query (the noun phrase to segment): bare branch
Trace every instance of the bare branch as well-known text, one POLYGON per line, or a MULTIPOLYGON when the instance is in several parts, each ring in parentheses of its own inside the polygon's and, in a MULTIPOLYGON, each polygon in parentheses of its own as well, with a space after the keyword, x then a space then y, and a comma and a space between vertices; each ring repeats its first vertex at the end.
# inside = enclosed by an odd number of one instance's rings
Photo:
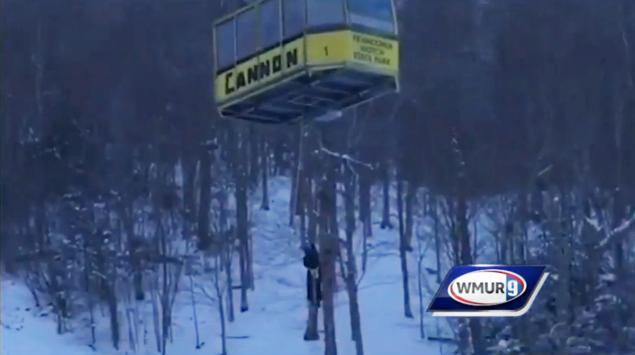
POLYGON ((374 170, 374 167, 370 164, 359 160, 354 158, 347 154, 343 154, 332 151, 327 148, 323 146, 322 142, 320 140, 320 151, 330 156, 337 158, 342 159, 348 162, 356 164, 361 165, 371 170, 374 170))
POLYGON ((540 177, 546 174, 552 170, 553 166, 553 164, 550 164, 544 168, 536 174, 536 177, 540 177))
POLYGON ((623 236, 628 229, 635 225, 635 213, 629 218, 624 220, 620 225, 616 227, 606 234, 605 238, 599 242, 596 248, 599 249, 605 248, 617 239, 623 236))
POLYGON ((601 232, 603 229, 598 220, 597 219, 593 219, 587 216, 584 217, 584 218, 587 223, 588 224, 592 227, 593 227, 596 232, 601 232))
POLYGON ((216 297, 211 295, 206 289, 204 286, 200 286, 199 284, 198 288, 202 293, 205 296, 210 300, 215 302, 217 299, 216 297))

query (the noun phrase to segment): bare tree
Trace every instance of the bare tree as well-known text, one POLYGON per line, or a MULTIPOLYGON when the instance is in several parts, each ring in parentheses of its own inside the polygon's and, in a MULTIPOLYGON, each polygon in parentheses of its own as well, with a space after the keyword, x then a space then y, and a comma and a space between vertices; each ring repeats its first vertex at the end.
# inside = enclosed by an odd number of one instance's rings
POLYGON ((399 251, 401 266, 402 277, 403 295, 404 315, 408 318, 413 318, 410 301, 409 278, 407 253, 408 249, 406 232, 404 223, 403 190, 403 183, 401 179, 398 179, 397 184, 397 204, 399 227, 399 251))
MULTIPOLYGON (((344 175, 345 184, 344 198, 346 226, 346 239, 345 243, 346 257, 346 262, 342 274, 345 279, 349 300, 349 306, 352 340, 355 342, 357 355, 364 355, 363 336, 361 326, 361 315, 358 298, 358 281, 357 262, 354 247, 354 235, 356 227, 355 218, 355 202, 356 180, 356 174, 349 162, 345 162, 344 175)), ((345 261, 341 261, 343 265, 345 261)), ((340 260, 342 258, 340 253, 340 260)))
MULTIPOLYGON (((336 197, 335 170, 334 164, 329 156, 324 156, 322 159, 323 168, 317 190, 318 217, 320 261, 320 268, 322 275, 323 313, 325 332, 325 355, 336 355, 337 351, 335 325, 335 312, 334 297, 336 282, 336 275, 335 262, 338 254, 339 246, 337 234, 338 234, 336 219, 336 197)), ((325 133, 323 129, 321 133, 323 138, 325 133)))

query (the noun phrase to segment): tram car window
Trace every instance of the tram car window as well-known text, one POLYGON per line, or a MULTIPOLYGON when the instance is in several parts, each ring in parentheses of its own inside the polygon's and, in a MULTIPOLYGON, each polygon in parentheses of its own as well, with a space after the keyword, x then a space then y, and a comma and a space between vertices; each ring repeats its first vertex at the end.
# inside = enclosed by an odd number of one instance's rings
POLYGON ((235 23, 233 19, 224 22, 218 25, 215 38, 217 51, 216 49, 217 66, 220 68, 232 67, 236 60, 235 47, 235 23))
POLYGON ((308 0, 308 24, 310 27, 317 26, 340 25, 345 23, 343 0, 308 0))
POLYGON ((238 61, 245 59, 251 55, 255 54, 259 46, 259 36, 257 22, 258 20, 256 8, 251 8, 239 14, 238 13, 236 30, 237 34, 236 39, 237 57, 238 61))
POLYGON ((270 48, 281 41, 281 27, 282 23, 280 19, 280 0, 268 0, 264 2, 260 8, 260 26, 261 48, 266 49, 270 48))
POLYGON ((394 32, 394 20, 392 4, 390 0, 347 0, 351 23, 354 25, 358 25, 378 30, 389 32, 394 32))
POLYGON ((305 0, 283 0, 284 28, 284 38, 288 39, 303 32, 306 20, 306 4, 305 0))

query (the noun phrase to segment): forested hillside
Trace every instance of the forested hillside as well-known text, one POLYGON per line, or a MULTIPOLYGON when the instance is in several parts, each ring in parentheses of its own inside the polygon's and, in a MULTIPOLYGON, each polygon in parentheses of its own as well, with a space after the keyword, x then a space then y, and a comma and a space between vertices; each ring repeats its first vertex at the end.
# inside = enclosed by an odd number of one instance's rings
MULTIPOLYGON (((303 247, 316 243, 322 256, 324 301, 319 311, 302 304, 309 326, 289 338, 321 339, 327 355, 335 355, 335 325, 341 312, 350 312, 350 324, 336 323, 339 328, 350 327, 357 354, 376 354, 361 330, 365 318, 360 280, 379 272, 367 265, 381 235, 392 236, 402 279, 381 302, 397 303, 403 318, 420 319, 418 296, 430 298, 421 280, 423 272, 434 288, 451 265, 478 263, 546 264, 551 276, 530 312, 519 319, 449 319, 443 327, 454 330, 451 341, 464 354, 635 354, 635 140, 635 2, 628 0, 397 0, 401 45, 401 92, 351 109, 335 122, 269 126, 220 119, 213 101, 212 21, 239 6, 233 0, 5 0, 0 2, 0 253, 4 274, 25 283, 34 306, 50 309, 60 335, 76 329, 78 320, 89 318, 90 346, 107 337, 109 351, 130 347, 131 304, 151 302, 157 352, 183 354, 196 351, 171 348, 176 299, 188 297, 197 280, 207 280, 207 298, 228 323, 250 311, 251 299, 275 286, 254 276, 256 246, 275 246, 253 240, 266 219, 253 217, 272 208, 271 181, 288 182, 285 215, 267 214, 292 231, 284 235, 295 248, 300 267, 303 247), (102 310, 109 319, 108 334, 91 331, 92 318, 102 310), (346 293, 347 305, 338 307, 332 295, 346 293)), ((424 342, 411 353, 427 353, 424 342)))

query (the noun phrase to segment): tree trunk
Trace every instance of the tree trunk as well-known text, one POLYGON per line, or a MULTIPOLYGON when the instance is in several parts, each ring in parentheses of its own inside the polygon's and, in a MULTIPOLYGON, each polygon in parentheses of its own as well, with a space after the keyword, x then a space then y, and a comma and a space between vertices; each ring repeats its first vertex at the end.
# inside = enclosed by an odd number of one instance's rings
POLYGON ((291 182, 289 213, 289 225, 294 227, 295 217, 297 213, 300 196, 300 180, 303 175, 304 149, 305 151, 304 145, 305 135, 304 130, 304 126, 300 125, 297 136, 298 146, 295 156, 293 167, 291 182))
POLYGON ((405 206, 405 239, 404 246, 407 251, 412 251, 412 241, 414 224, 413 215, 413 205, 415 202, 416 187, 412 183, 408 183, 407 186, 405 206))
POLYGON ((258 186, 259 166, 259 157, 260 155, 258 150, 259 146, 260 139, 259 138, 260 134, 256 130, 255 126, 250 125, 248 129, 248 140, 243 140, 243 144, 248 145, 248 150, 245 155, 246 155, 248 163, 248 185, 252 188, 258 186))
POLYGON ((261 145, 262 149, 261 163, 262 162, 261 172, 262 178, 262 193, 261 210, 269 210, 269 202, 268 183, 269 167, 269 163, 268 150, 266 142, 263 137, 261 145))
POLYGON ((422 279, 423 275, 422 264, 424 259, 422 255, 417 259, 417 279, 418 289, 419 311, 419 319, 420 337, 422 340, 425 339, 424 319, 425 309, 424 311, 423 288, 422 279))
MULTIPOLYGON (((623 222, 626 216, 626 202, 624 201, 622 187, 619 185, 614 193, 613 212, 612 210, 613 217, 613 221, 612 229, 618 228, 623 222)), ((626 265, 625 256, 625 244, 626 238, 621 238, 616 241, 614 248, 615 273, 619 280, 622 280, 627 274, 625 263, 626 265)))
POLYGON ((300 211, 301 216, 305 225, 301 227, 305 229, 305 235, 303 243, 307 241, 315 245, 317 244, 317 221, 315 211, 315 199, 313 175, 311 153, 314 146, 314 136, 308 132, 304 132, 301 128, 301 137, 302 141, 299 150, 302 158, 300 175, 301 189, 299 197, 300 211))
MULTIPOLYGON (((472 254, 470 246, 469 225, 468 216, 467 201, 462 186, 465 182, 461 181, 459 190, 455 220, 457 221, 457 237, 459 241, 461 263, 464 265, 468 265, 473 263, 472 254)), ((479 319, 472 319, 466 320, 469 328, 471 342, 470 342, 475 354, 482 354, 486 351, 481 336, 481 325, 479 319)))
POLYGON ((247 290, 249 286, 248 273, 248 243, 247 190, 246 172, 241 166, 238 170, 236 193, 237 215, 237 230, 239 242, 239 257, 240 271, 241 293, 241 302, 240 309, 242 313, 248 310, 247 290))
POLYGON ((157 294, 157 290, 159 286, 157 276, 155 276, 154 283, 155 288, 151 288, 151 295, 153 322, 153 328, 156 342, 157 350, 160 354, 162 348, 160 326, 159 308, 157 298, 158 298, 157 294))
POLYGON ((183 160, 183 171, 184 175, 183 188, 183 195, 184 223, 183 238, 190 240, 192 229, 196 222, 195 215, 196 217, 195 190, 195 182, 197 167, 196 161, 188 159, 183 160))
MULTIPOLYGON (((162 271, 162 290, 160 299, 161 301, 161 320, 162 330, 161 334, 162 344, 162 354, 165 355, 167 351, 166 347, 167 345, 168 331, 170 324, 170 316, 169 295, 170 293, 168 275, 168 262, 163 261, 161 265, 162 271)), ((166 234, 163 229, 160 214, 157 220, 160 245, 161 245, 160 250, 161 255, 164 259, 168 256, 167 247, 166 234)))
POLYGON ((211 203, 211 193, 210 189, 211 181, 211 158, 207 150, 204 146, 201 150, 200 163, 200 192, 198 214, 198 246, 200 250, 207 250, 211 244, 210 225, 210 218, 209 214, 211 203))
POLYGON ((409 318, 413 318, 410 301, 409 284, 409 278, 407 256, 406 236, 405 233, 403 203, 403 183, 399 178, 397 181, 397 205, 398 213, 399 235, 399 250, 401 266, 402 276, 403 295, 404 313, 405 317, 409 318))
POLYGON ((571 301, 570 288, 570 279, 571 281, 570 268, 572 254, 569 234, 564 227, 565 223, 562 222, 569 216, 565 216, 567 209, 566 196, 564 193, 560 193, 554 188, 551 193, 552 195, 548 203, 551 205, 551 214, 550 212, 552 238, 555 238, 557 250, 556 255, 558 275, 558 281, 557 285, 558 293, 557 303, 559 315, 559 321, 569 324, 571 320, 571 315, 569 309, 571 301), (557 195, 558 199, 554 200, 557 195))
POLYGON ((387 163, 385 163, 383 169, 383 177, 382 181, 383 185, 383 204, 381 228, 383 229, 388 228, 393 228, 392 224, 390 220, 390 169, 387 163))
POLYGON ((364 234, 368 237, 372 236, 372 226, 371 222, 372 218, 371 203, 371 183, 369 173, 364 170, 360 171, 359 192, 359 212, 360 220, 364 225, 364 234))
POLYGON ((318 192, 319 220, 320 218, 319 230, 320 267, 322 274, 323 300, 323 311, 325 334, 325 355, 337 355, 334 307, 334 297, 336 278, 335 259, 338 254, 338 243, 337 232, 333 218, 336 212, 331 209, 335 206, 336 194, 334 180, 334 174, 335 170, 328 157, 324 157, 323 175, 318 192))
POLYGON ((306 206, 302 206, 299 217, 300 217, 300 231, 299 236, 301 248, 303 249, 308 245, 307 238, 307 223, 306 210, 306 206))
POLYGON ((368 255, 368 240, 370 236, 369 229, 370 231, 370 220, 367 220, 363 222, 363 229, 362 238, 363 236, 362 245, 362 272, 365 273, 367 269, 368 255))
POLYGON ((247 270, 248 286, 253 292, 255 289, 255 279, 253 265, 253 238, 251 234, 248 234, 248 238, 247 243, 248 246, 247 251, 247 270))
POLYGON ((107 292, 108 307, 110 316, 111 337, 113 346, 116 350, 119 350, 120 334, 119 322, 118 313, 117 300, 114 288, 114 285, 109 285, 107 292))
POLYGON ((328 231, 320 231, 320 242, 321 258, 320 262, 323 275, 323 311, 325 334, 325 355, 337 355, 334 307, 334 293, 336 273, 335 270, 336 245, 337 241, 328 231))
POLYGON ((316 213, 317 209, 317 202, 315 197, 317 193, 315 188, 316 182, 309 181, 310 186, 309 188, 310 192, 310 196, 307 200, 307 208, 308 226, 307 235, 309 243, 317 244, 318 214, 316 213))
POLYGON ((526 263, 527 259, 527 248, 528 230, 527 232, 528 214, 527 195, 526 190, 518 193, 517 199, 518 201, 518 208, 517 219, 519 239, 518 248, 518 260, 522 263, 526 263))
POLYGON ((351 322, 352 336, 354 343, 355 341, 356 355, 364 355, 363 336, 361 326, 361 314, 358 299, 358 292, 355 280, 348 280, 349 288, 349 295, 350 299, 349 301, 351 322))
MULTIPOLYGON (((308 222, 307 234, 308 244, 317 245, 317 233, 318 217, 315 211, 315 203, 316 199, 313 195, 312 180, 308 175, 306 178, 306 187, 308 195, 304 199, 306 206, 305 211, 308 222)), ((318 305, 313 302, 308 302, 308 315, 307 328, 304 335, 304 340, 310 341, 319 340, 318 325, 318 305)), ((317 288, 321 286, 314 282, 312 290, 317 290, 317 288)))
POLYGON ((372 224, 371 201, 371 185, 369 173, 365 170, 362 170, 360 174, 359 189, 359 210, 360 220, 362 223, 362 272, 366 273, 368 254, 368 240, 372 235, 372 224))
POLYGON ((346 189, 345 194, 346 234, 347 263, 346 270, 346 282, 349 299, 349 307, 350 315, 352 340, 355 342, 357 355, 364 355, 362 331, 361 330, 361 318, 358 300, 357 273, 356 257, 354 250, 354 233, 356 228, 355 224, 355 182, 354 177, 350 169, 345 169, 344 174, 346 179, 345 184, 346 189))
POLYGON ((194 325, 195 335, 196 349, 200 349, 201 346, 200 339, 198 320, 198 316, 196 304, 196 298, 194 290, 194 281, 192 275, 189 275, 190 287, 191 298, 192 314, 194 325))
POLYGON ((434 220, 434 237, 435 245, 436 271, 436 280, 440 285, 441 279, 441 248, 439 232, 440 222, 440 217, 438 211, 438 204, 437 197, 435 196, 432 203, 433 205, 432 211, 434 220))
POLYGON ((227 355, 226 334, 226 326, 224 309, 223 294, 220 282, 221 275, 220 274, 220 263, 219 258, 217 255, 215 274, 215 278, 214 282, 216 292, 216 296, 218 300, 218 309, 221 325, 221 340, 222 350, 221 355, 227 355))
POLYGON ((227 305, 228 321, 233 322, 235 318, 234 309, 233 294, 233 290, 232 283, 233 285, 232 274, 232 260, 231 253, 228 252, 225 262, 225 268, 227 288, 227 305))
MULTIPOLYGON (((144 246, 140 238, 137 238, 134 232, 134 225, 132 207, 128 208, 121 206, 119 210, 119 214, 125 231, 128 243, 128 247, 130 258, 130 264, 132 269, 133 283, 135 298, 137 301, 141 301, 145 299, 145 293, 143 285, 142 252, 143 253, 144 246)), ((122 201, 122 205, 124 203, 129 206, 133 203, 129 201, 122 201)))

